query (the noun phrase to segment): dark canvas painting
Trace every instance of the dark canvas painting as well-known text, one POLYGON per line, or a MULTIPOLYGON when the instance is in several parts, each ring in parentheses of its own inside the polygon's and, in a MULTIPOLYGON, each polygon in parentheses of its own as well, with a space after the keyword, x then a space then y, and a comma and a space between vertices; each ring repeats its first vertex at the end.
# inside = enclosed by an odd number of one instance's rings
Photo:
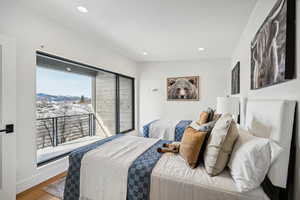
POLYGON ((240 62, 238 62, 235 66, 232 71, 231 78, 231 94, 239 94, 240 92, 240 62))
POLYGON ((295 64, 294 60, 295 56, 295 27, 294 23, 295 15, 295 0, 278 0, 255 36, 251 44, 251 89, 257 89, 265 87, 286 81, 286 80, 294 78, 294 70, 295 64))

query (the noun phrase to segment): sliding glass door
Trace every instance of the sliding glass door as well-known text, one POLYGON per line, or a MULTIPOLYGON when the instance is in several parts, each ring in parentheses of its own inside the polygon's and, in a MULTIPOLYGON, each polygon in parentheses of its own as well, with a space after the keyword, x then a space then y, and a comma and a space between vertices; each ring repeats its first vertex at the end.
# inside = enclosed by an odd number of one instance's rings
POLYGON ((134 129, 134 79, 132 78, 108 72, 102 72, 102 71, 97 74, 96 78, 95 91, 95 104, 97 119, 101 125, 97 131, 102 132, 108 136, 110 136, 119 133, 125 133, 130 131, 134 129))
POLYGON ((134 130, 134 78, 111 72, 87 65, 41 52, 37 52, 37 69, 36 73, 37 77, 36 100, 36 127, 37 160, 39 165, 41 165, 65 155, 74 149, 94 139, 105 138, 120 133, 125 133, 134 130))

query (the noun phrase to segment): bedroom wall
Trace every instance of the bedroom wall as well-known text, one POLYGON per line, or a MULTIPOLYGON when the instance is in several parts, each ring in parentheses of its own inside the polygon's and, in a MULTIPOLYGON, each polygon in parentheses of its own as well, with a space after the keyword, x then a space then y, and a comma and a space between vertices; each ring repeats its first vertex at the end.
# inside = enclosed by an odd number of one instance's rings
MULTIPOLYGON (((105 45, 105 41, 102 41, 98 38, 86 37, 86 35, 77 31, 59 25, 53 21, 44 18, 16 4, 16 1, 1 1, 0 12, 0 34, 2 34, 16 38, 17 42, 17 191, 20 192, 57 174, 65 170, 67 166, 67 159, 63 159, 39 168, 36 167, 35 128, 35 81, 36 63, 35 52, 42 44, 45 47, 41 50, 57 55, 102 68, 138 78, 137 77, 137 70, 136 63, 129 59, 109 50, 105 45)), ((135 95, 138 96, 138 90, 135 95)))
MULTIPOLYGON (((237 61, 241 61, 241 72, 240 76, 241 82, 241 94, 237 96, 253 98, 274 99, 289 99, 298 101, 298 108, 297 112, 300 117, 299 109, 300 97, 300 56, 299 52, 300 44, 300 38, 298 37, 296 41, 297 50, 296 51, 296 68, 297 78, 293 80, 284 83, 261 89, 255 90, 250 90, 250 43, 254 36, 257 31, 261 25, 276 1, 277 0, 259 0, 256 5, 249 19, 249 21, 241 37, 239 42, 233 55, 232 60, 231 66, 233 67, 237 61)), ((297 124, 296 136, 297 148, 296 156, 297 158, 296 162, 295 183, 294 187, 295 189, 294 199, 300 199, 300 140, 299 127, 300 121, 299 117, 296 122, 297 124)), ((300 0, 296 0, 297 4, 296 9, 297 16, 296 23, 297 31, 296 35, 299 36, 300 32, 300 0)), ((231 71, 230 69, 227 74, 230 75, 231 71)), ((227 91, 231 91, 229 87, 227 91)), ((230 85, 230 79, 229 82, 230 85)))
POLYGON ((224 83, 228 82, 227 72, 230 65, 230 59, 217 59, 213 60, 192 61, 164 62, 157 62, 141 63, 140 70, 140 114, 140 130, 143 125, 155 119, 161 118, 172 119, 197 119, 201 111, 209 106, 214 107, 216 106, 216 97, 226 95, 225 91, 227 87, 224 83), (166 90, 166 78, 171 77, 180 77, 183 76, 200 76, 200 101, 167 101, 166 90), (158 91, 151 91, 154 89, 158 89, 158 91))

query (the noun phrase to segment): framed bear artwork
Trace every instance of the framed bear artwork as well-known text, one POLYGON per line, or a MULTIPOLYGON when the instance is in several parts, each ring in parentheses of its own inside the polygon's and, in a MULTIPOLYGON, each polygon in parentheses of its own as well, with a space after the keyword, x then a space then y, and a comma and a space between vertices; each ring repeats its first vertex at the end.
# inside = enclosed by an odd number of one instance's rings
POLYGON ((179 77, 167 78, 167 100, 170 101, 198 101, 199 99, 199 76, 190 76, 186 77, 179 77))

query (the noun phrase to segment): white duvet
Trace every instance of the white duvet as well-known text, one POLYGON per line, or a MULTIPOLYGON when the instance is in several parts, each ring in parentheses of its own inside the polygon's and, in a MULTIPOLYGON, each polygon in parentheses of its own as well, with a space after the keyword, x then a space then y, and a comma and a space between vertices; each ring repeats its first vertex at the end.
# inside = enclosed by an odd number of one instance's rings
POLYGON ((160 120, 156 121, 151 124, 150 123, 149 132, 149 137, 151 138, 155 138, 169 140, 175 140, 175 130, 176 126, 179 122, 179 120, 160 120))
MULTIPOLYGON (((261 188, 245 193, 239 193, 230 175, 226 171, 220 175, 215 177, 211 177, 206 174, 204 167, 199 167, 193 170, 187 166, 182 158, 178 155, 168 153, 163 155, 154 168, 151 177, 150 200, 269 200, 261 188)), ((157 139, 152 139, 133 136, 123 136, 102 145, 96 149, 89 152, 83 157, 81 165, 80 190, 80 200, 126 200, 127 190, 127 180, 128 170, 133 161, 142 153, 158 141, 157 139)))
POLYGON ((85 154, 81 162, 80 181, 80 200, 119 200, 123 199, 126 200, 127 184, 127 176, 129 167, 136 158, 159 140, 157 139, 151 139, 133 136, 123 136, 99 146, 100 147, 85 154))

